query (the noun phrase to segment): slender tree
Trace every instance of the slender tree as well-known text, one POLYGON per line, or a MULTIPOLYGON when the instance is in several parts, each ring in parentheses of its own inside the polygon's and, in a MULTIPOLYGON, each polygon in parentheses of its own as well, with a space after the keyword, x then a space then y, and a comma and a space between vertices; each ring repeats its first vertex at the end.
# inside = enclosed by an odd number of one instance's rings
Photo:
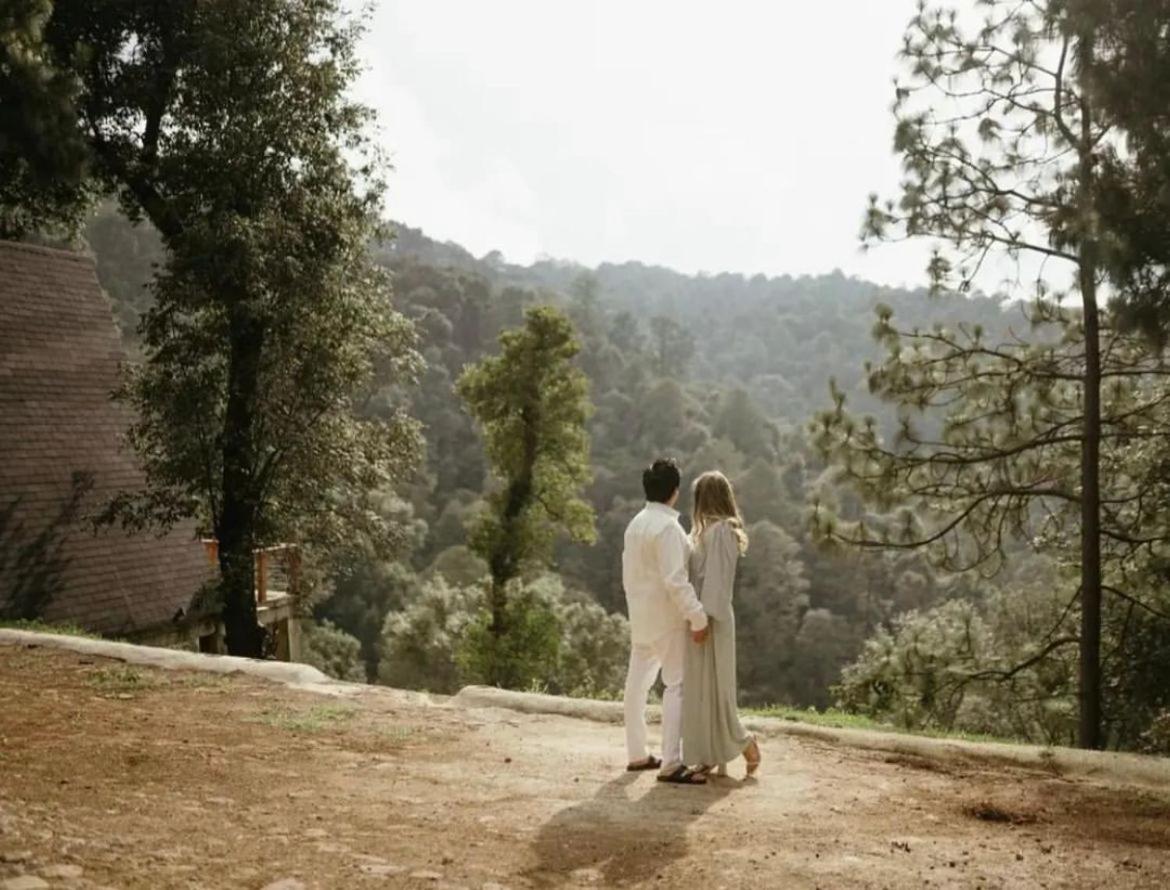
POLYGON ((1008 534, 1026 534, 1036 517, 1053 519, 1052 534, 1074 510, 1079 524, 1080 634, 1051 636, 1045 647, 1079 644, 1080 745, 1101 746, 1102 481, 1102 381, 1116 384, 1112 436, 1141 434, 1127 426, 1152 406, 1121 383, 1153 369, 1102 327, 1099 294, 1103 271, 1098 165, 1112 130, 1078 75, 1095 65, 1096 37, 1087 20, 1060 2, 1018 3, 989 0, 980 4, 981 23, 956 5, 921 5, 907 32, 903 52, 909 73, 896 89, 896 148, 906 173, 899 200, 872 200, 864 229, 867 240, 926 237, 942 243, 929 266, 934 289, 968 289, 989 261, 1006 254, 1023 274, 1036 267, 1031 341, 1014 334, 1004 343, 988 342, 982 329, 899 331, 882 309, 876 334, 889 346, 889 358, 869 376, 871 390, 904 407, 899 441, 886 447, 871 424, 858 424, 845 414, 843 395, 817 425, 823 450, 832 453, 873 503, 889 504, 891 495, 911 497, 938 521, 924 527, 923 514, 907 510, 881 530, 859 526, 844 535, 868 546, 938 546, 953 567, 994 566, 1008 534), (946 412, 941 429, 912 419, 926 408, 946 412), (1060 269, 1068 272, 1069 291, 1053 293, 1045 283, 1060 269))
MULTIPOLYGON (((556 533, 565 532, 574 540, 591 542, 595 536, 593 510, 579 495, 590 479, 588 439, 585 424, 591 409, 586 378, 572 363, 579 349, 570 321, 556 309, 542 305, 527 311, 524 327, 500 334, 500 353, 466 369, 458 382, 458 391, 482 431, 486 453, 498 483, 472 533, 471 546, 488 564, 490 575, 489 606, 491 635, 499 642, 509 633, 509 585, 527 571, 548 563, 556 533)), ((491 683, 503 674, 503 666, 489 669, 491 683)))

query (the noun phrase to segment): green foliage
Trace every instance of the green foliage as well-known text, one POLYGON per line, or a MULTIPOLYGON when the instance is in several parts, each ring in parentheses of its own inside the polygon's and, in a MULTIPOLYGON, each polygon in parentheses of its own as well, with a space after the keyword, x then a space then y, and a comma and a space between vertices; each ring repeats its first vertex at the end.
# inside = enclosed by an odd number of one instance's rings
POLYGON ((832 708, 818 709, 810 707, 802 709, 784 706, 769 706, 746 709, 748 714, 817 726, 844 729, 852 729, 888 733, 899 733, 931 738, 957 739, 985 743, 1017 743, 1020 739, 954 730, 950 731, 926 728, 912 730, 904 726, 884 722, 853 712, 832 708))
POLYGON ((131 698, 135 693, 154 688, 165 681, 158 674, 145 672, 128 665, 120 665, 115 667, 99 668, 88 675, 86 682, 104 696, 122 699, 131 698))
POLYGON ((594 540, 593 511, 578 495, 579 489, 590 481, 589 448, 585 427, 590 411, 587 379, 570 364, 580 349, 567 318, 551 307, 539 307, 528 311, 524 327, 500 335, 500 354, 464 371, 457 388, 482 430, 487 457, 503 486, 489 497, 489 511, 482 516, 472 536, 472 547, 487 561, 495 579, 505 583, 530 564, 548 559, 554 530, 562 530, 576 541, 594 540))
POLYGON ((342 567, 334 573, 332 587, 328 596, 313 609, 316 620, 330 623, 358 640, 367 678, 377 677, 379 642, 384 621, 389 612, 402 609, 418 584, 418 578, 410 568, 400 563, 367 558, 342 567))
POLYGON ((317 622, 307 621, 302 624, 304 653, 303 662, 317 668, 330 677, 349 682, 366 682, 366 674, 361 655, 361 644, 357 638, 341 630, 328 621, 317 622))
POLYGON ((797 690, 806 666, 796 660, 796 640, 808 610, 810 585, 799 557, 800 545, 783 529, 765 520, 749 526, 751 549, 741 562, 735 600, 737 632, 738 678, 741 700, 748 704, 800 699, 797 690))
MULTIPOLYGON (((553 550, 556 567, 569 589, 584 591, 608 612, 621 612, 620 550, 624 526, 641 505, 638 478, 647 456, 663 448, 681 458, 687 475, 716 466, 732 476, 749 521, 767 520, 787 535, 790 555, 773 557, 761 537, 743 566, 737 594, 741 635, 760 642, 739 647, 746 702, 827 703, 827 688, 815 684, 836 682, 838 669, 854 657, 867 631, 905 607, 924 607, 953 592, 955 581, 937 575, 920 557, 821 550, 809 540, 803 506, 808 494, 826 484, 818 458, 794 427, 811 406, 821 379, 837 370, 853 391, 859 388, 845 359, 879 352, 869 339, 865 311, 880 300, 922 325, 949 314, 966 317, 990 331, 1005 329, 1009 319, 994 300, 941 298, 930 303, 920 294, 885 291, 837 276, 815 279, 687 279, 662 269, 646 274, 633 265, 598 269, 594 346, 609 356, 591 379, 598 408, 589 420, 593 482, 585 494, 597 514, 598 541, 590 547, 562 536, 553 550), (649 311, 638 297, 663 291, 684 295, 672 310, 680 323, 705 334, 695 341, 695 382, 685 384, 653 376, 651 345, 644 331, 649 311), (728 377, 748 392, 752 406, 778 426, 776 457, 749 459, 734 441, 713 435, 726 391, 718 381, 728 377), (771 639, 773 626, 786 642, 807 613, 818 608, 840 617, 848 632, 832 635, 833 649, 812 656, 821 666, 806 676, 796 650, 771 639), (807 583, 807 605, 787 580, 792 570, 807 583), (704 310, 714 300, 727 307, 736 323, 704 310), (832 335, 812 347, 813 334, 821 329, 832 335), (770 630, 753 636, 757 620, 770 630), (788 343, 787 352, 771 348, 774 342, 788 343), (774 396, 780 379, 785 398, 774 396)), ((381 254, 394 268, 397 305, 420 329, 419 348, 430 364, 411 396, 410 410, 427 427, 426 473, 398 489, 413 511, 394 514, 413 531, 409 566, 362 553, 338 568, 330 597, 315 610, 361 640, 370 676, 378 676, 378 641, 387 613, 405 608, 406 592, 442 574, 458 588, 482 578, 485 563, 466 548, 466 538, 487 487, 483 450, 469 416, 459 409, 451 387, 463 367, 487 354, 500 331, 522 320, 523 307, 541 302, 534 288, 544 281, 569 293, 578 272, 539 266, 503 274, 401 227, 394 256, 381 254), (451 343, 449 331, 466 321, 467 350, 451 343), (423 259, 457 266, 420 265, 423 259)), ((130 261, 138 256, 134 238, 104 231, 100 242, 126 250, 130 261)), ((896 428, 878 401, 871 402, 882 427, 896 428)), ((566 297, 567 309, 584 319, 584 309, 566 297)), ((118 284, 114 304, 132 289, 118 284)), ((852 397, 867 405, 867 393, 857 390, 852 397)))
POLYGON ((247 718, 248 722, 259 723, 281 730, 298 733, 314 733, 328 730, 353 718, 358 712, 357 708, 341 705, 320 705, 305 709, 297 709, 282 707, 265 709, 257 715, 247 718))
POLYGON ((455 587, 440 576, 422 585, 405 609, 388 614, 383 633, 379 680, 387 685, 451 693, 468 684, 492 683, 500 675, 508 688, 538 688, 557 693, 612 697, 622 688, 628 655, 628 630, 624 617, 608 613, 593 603, 568 597, 559 578, 547 574, 527 583, 512 582, 508 600, 510 634, 501 639, 490 632, 491 611, 482 585, 455 587))
POLYGON ((86 630, 77 625, 71 624, 48 623, 37 619, 17 619, 13 620, 0 620, 0 628, 28 631, 38 633, 56 634, 94 639, 100 639, 101 637, 86 630))
POLYGON ((629 656, 629 629, 625 616, 608 612, 591 600, 568 601, 557 610, 562 636, 560 659, 553 686, 559 693, 576 697, 599 698, 617 698, 623 691, 629 656))
POLYGON ((466 683, 457 658, 470 626, 481 609, 484 595, 479 587, 454 587, 440 577, 423 584, 402 610, 391 612, 386 616, 381 639, 378 678, 381 683, 399 688, 418 689, 440 693, 453 693, 466 683))
POLYGON ((1024 540, 1057 557, 1077 553, 1080 631, 1063 643, 1079 646, 1079 745, 1098 748, 1105 742, 1102 637, 1105 594, 1133 597, 1115 580, 1135 541, 1158 547, 1168 540, 1161 531, 1147 538, 1140 496, 1130 501, 1132 485, 1111 450, 1160 426, 1161 359, 1144 353, 1100 306, 1099 290, 1107 273, 1123 288, 1145 283, 1128 273, 1158 266, 1127 234, 1116 127, 1125 117, 1115 100, 1111 113, 1102 70, 1128 56, 1124 46, 1099 54, 1099 23, 1090 4, 1059 0, 1015 5, 992 1, 981 25, 953 3, 921 3, 903 43, 907 72, 895 89, 896 148, 906 171, 898 199, 872 198, 862 234, 869 241, 926 236, 939 246, 928 270, 934 288, 968 290, 989 260, 1015 261, 1023 281, 1022 256, 1039 269, 1027 308, 1032 333, 995 338, 980 328, 948 324, 928 331, 897 329, 883 307, 873 334, 890 350, 885 362, 870 370, 870 390, 900 407, 901 424, 896 441, 886 446, 874 423, 844 414, 844 393, 835 391, 836 411, 822 413, 815 434, 826 457, 837 462, 868 506, 886 515, 856 517, 843 527, 833 515, 818 516, 820 533, 869 546, 927 548, 948 568, 996 573, 1012 540, 1024 540), (1066 271, 1073 284, 1068 293, 1049 290, 1049 263, 1066 271))
POLYGON ((77 129, 75 103, 78 85, 70 73, 54 67, 44 42, 44 30, 54 7, 50 0, 7 0, 0 8, 0 239, 18 239, 39 234, 74 235, 90 199, 86 146, 77 129))
MULTIPOLYGON (((680 458, 689 479, 701 469, 721 468, 734 480, 748 522, 766 521, 783 533, 784 544, 770 548, 771 532, 755 529, 753 550, 742 566, 737 592, 743 701, 825 705, 841 667, 855 657, 866 634, 904 608, 924 608, 961 590, 958 580, 937 574, 919 555, 866 553, 816 547, 809 537, 803 502, 829 483, 819 459, 798 429, 828 375, 838 372, 852 399, 876 413, 881 429, 897 430, 892 412, 862 389, 863 375, 850 363, 859 356, 881 356, 869 337, 868 310, 880 301, 923 328, 946 316, 965 318, 989 331, 1005 331, 1012 317, 992 299, 943 297, 927 302, 923 294, 884 290, 839 276, 797 279, 692 278, 631 265, 602 267, 593 274, 600 291, 587 307, 571 294, 580 269, 545 265, 501 271, 401 226, 395 243, 375 248, 394 273, 396 306, 416 325, 428 367, 409 396, 409 409, 428 431, 424 472, 397 487, 403 501, 390 510, 412 541, 410 556, 395 564, 364 550, 336 568, 329 597, 314 613, 361 639, 369 677, 379 676, 379 642, 387 615, 407 608, 420 587, 442 575, 456 588, 482 580, 486 564, 467 547, 467 534, 489 488, 482 444, 451 388, 464 367, 490 353, 500 332, 523 322, 523 309, 553 298, 544 287, 566 293, 562 305, 595 333, 581 347, 604 355, 589 377, 597 408, 588 421, 593 481, 583 493, 597 515, 597 542, 589 546, 562 535, 554 547, 554 563, 567 588, 583 593, 610 614, 625 608, 620 576, 622 532, 640 505, 639 475, 648 456, 664 449, 680 458), (668 309, 681 325, 704 336, 695 338, 691 382, 659 379, 651 370, 654 360, 646 323, 658 305, 668 309), (745 389, 753 408, 775 425, 776 455, 749 459, 737 442, 712 433, 734 388, 745 389), (807 646, 798 650, 793 636, 808 619, 807 646), (712 316, 708 307, 716 301, 728 311, 712 316), (677 294, 668 308, 656 295, 677 294), (456 328, 464 346, 451 342, 456 328), (817 652, 816 639, 830 646, 817 652)), ((103 276, 135 267, 146 246, 129 230, 102 231, 95 241, 115 252, 100 266, 103 276)), ((429 684, 422 669, 392 683, 405 686, 459 686, 437 666, 437 682, 429 684)), ((131 281, 114 279, 115 306, 136 294, 131 281)), ((561 642, 562 663, 593 643, 561 642)), ((574 688, 568 681, 541 679, 543 688, 574 688)), ((847 490, 839 491, 843 511, 856 505, 847 490)))
POLYGON ((775 453, 774 429, 744 389, 738 388, 723 396, 716 418, 713 433, 730 441, 745 455, 755 458, 772 459, 775 453))
POLYGON ((541 579, 527 586, 515 580, 508 584, 503 612, 504 634, 494 632, 493 625, 496 615, 492 609, 481 608, 469 625, 456 657, 463 677, 472 683, 492 685, 510 689, 547 688, 549 681, 556 676, 562 645, 562 630, 554 599, 545 588, 548 582, 541 579))
POLYGON ((395 405, 397 386, 410 381, 417 367, 412 326, 390 308, 388 278, 367 254, 382 196, 377 157, 365 134, 370 112, 347 97, 360 66, 355 52, 362 26, 335 0, 265 0, 249 3, 176 3, 57 4, 44 26, 44 46, 53 69, 77 85, 76 120, 94 162, 93 181, 116 193, 131 220, 149 219, 167 252, 139 322, 144 359, 122 393, 139 415, 129 438, 144 462, 149 490, 125 494, 107 515, 137 526, 195 515, 218 538, 228 647, 235 654, 259 655, 260 643, 252 599, 251 552, 259 544, 288 539, 307 542, 317 567, 369 549, 384 555, 401 539, 401 526, 384 506, 392 487, 417 462, 417 428, 395 405), (382 410, 357 412, 373 402, 382 410))
POLYGON ((557 636, 539 609, 509 604, 509 585, 524 572, 543 565, 551 558, 555 532, 562 531, 578 542, 594 540, 593 509, 578 494, 591 477, 586 421, 590 411, 587 379, 571 362, 580 350, 569 320, 555 308, 544 306, 528 310, 523 328, 506 331, 500 336, 500 353, 464 370, 457 389, 482 430, 487 457, 501 486, 488 496, 488 509, 482 512, 470 537, 470 548, 486 561, 491 577, 490 620, 483 630, 494 639, 477 643, 475 669, 494 684, 510 685, 519 674, 531 673, 545 658, 555 660, 556 653, 539 642, 557 636), (512 669, 530 641, 535 646, 533 668, 512 669))
POLYGON ((695 337, 675 319, 664 316, 655 316, 649 321, 650 334, 653 351, 653 369, 658 376, 677 379, 681 379, 687 375, 695 344, 695 337))
POLYGON ((924 613, 913 611, 896 618, 890 631, 883 630, 867 641, 858 660, 846 669, 836 690, 838 706, 905 728, 963 732, 1024 739, 1049 744, 1069 745, 1076 739, 1076 662, 1071 652, 1051 645, 1057 638, 1073 631, 1065 601, 1054 595, 1051 587, 1034 587, 1010 594, 995 594, 983 607, 967 601, 951 601, 924 613), (1045 635, 1050 639, 1043 657, 1022 658, 1022 653, 1043 648, 1045 635))
POLYGON ((1094 35, 1095 54, 1081 75, 1090 86, 1100 112, 1124 137, 1102 146, 1099 173, 1100 206, 1103 225, 1109 236, 1104 243, 1104 259, 1118 291, 1114 309, 1125 328, 1139 330, 1158 348, 1165 348, 1170 327, 1170 127, 1164 110, 1170 105, 1170 53, 1165 36, 1170 25, 1170 5, 1164 0, 1071 0, 1070 10, 1094 35))

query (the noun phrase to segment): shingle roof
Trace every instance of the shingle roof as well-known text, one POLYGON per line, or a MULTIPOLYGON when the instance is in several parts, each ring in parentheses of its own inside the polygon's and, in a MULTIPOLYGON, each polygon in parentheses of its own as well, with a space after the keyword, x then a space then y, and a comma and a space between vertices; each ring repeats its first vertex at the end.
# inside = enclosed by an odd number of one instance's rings
POLYGON ((168 623, 211 573, 191 523, 181 524, 164 536, 149 532, 130 535, 118 528, 95 531, 88 517, 117 492, 141 487, 143 475, 122 439, 133 417, 128 407, 111 400, 123 355, 110 305, 99 285, 92 260, 83 254, 0 241, 0 613, 31 612, 49 622, 73 622, 102 634, 129 633, 168 623))

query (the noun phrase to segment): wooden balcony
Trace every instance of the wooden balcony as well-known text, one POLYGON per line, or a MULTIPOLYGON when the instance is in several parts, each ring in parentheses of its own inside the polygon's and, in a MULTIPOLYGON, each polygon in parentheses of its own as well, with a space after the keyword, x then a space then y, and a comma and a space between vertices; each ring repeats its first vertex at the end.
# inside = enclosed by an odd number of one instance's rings
MULTIPOLYGON (((255 549, 253 553, 254 571, 254 588, 258 623, 268 630, 274 645, 271 656, 284 661, 299 660, 300 633, 295 604, 302 591, 301 550, 298 544, 283 543, 255 549)), ((222 628, 216 619, 213 631, 200 636, 199 649, 205 652, 223 652, 222 628)), ((204 538, 203 543, 208 561, 218 569, 218 540, 204 538)))
MULTIPOLYGON (((253 553, 254 569, 254 588, 257 606, 298 596, 301 591, 301 554, 299 544, 282 543, 255 549, 253 553)), ((214 539, 203 539, 204 549, 210 564, 218 567, 218 542, 214 539)))

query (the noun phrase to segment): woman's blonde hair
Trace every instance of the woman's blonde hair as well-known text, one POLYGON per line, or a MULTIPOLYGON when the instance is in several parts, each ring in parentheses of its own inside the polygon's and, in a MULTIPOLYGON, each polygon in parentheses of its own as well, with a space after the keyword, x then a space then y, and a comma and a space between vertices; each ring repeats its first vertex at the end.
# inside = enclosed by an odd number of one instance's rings
POLYGON ((720 471, 711 471, 703 474, 696 479, 693 485, 692 538, 697 542, 706 528, 721 521, 727 521, 736 537, 739 551, 741 555, 747 552, 749 542, 741 514, 737 505, 733 489, 728 479, 720 471))

